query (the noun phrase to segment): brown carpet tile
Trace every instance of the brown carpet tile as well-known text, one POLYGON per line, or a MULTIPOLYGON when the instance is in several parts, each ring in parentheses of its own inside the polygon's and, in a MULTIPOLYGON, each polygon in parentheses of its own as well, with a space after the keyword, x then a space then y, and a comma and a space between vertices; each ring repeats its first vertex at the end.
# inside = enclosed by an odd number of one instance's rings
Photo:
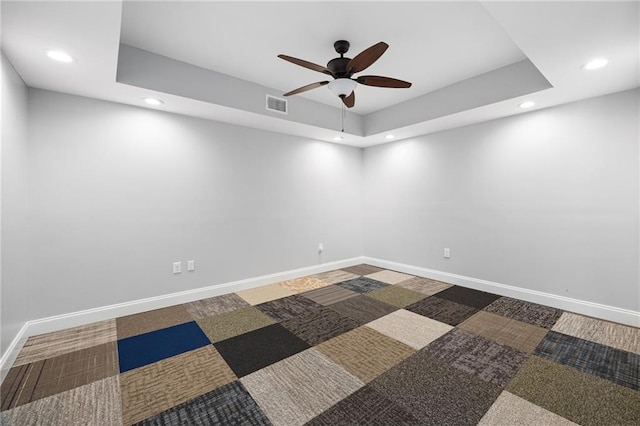
POLYGON ((453 286, 452 285, 438 281, 420 277, 417 277, 398 283, 397 286, 411 290, 430 296, 447 289, 453 286))
POLYGON ((342 270, 338 270, 334 271, 331 271, 314 275, 312 276, 324 282, 329 285, 333 285, 342 282, 350 280, 358 277, 359 275, 349 272, 342 270))
POLYGON ((504 317, 484 311, 480 311, 459 325, 458 328, 484 337, 503 345, 509 346, 523 352, 532 353, 547 333, 547 329, 504 317))
POLYGON ((117 339, 116 330, 116 320, 107 320, 91 324, 45 334, 29 337, 13 365, 15 366, 30 363, 59 355, 102 344, 115 341, 117 339))
POLYGON ((360 324, 364 324, 395 311, 399 308, 362 295, 332 304, 329 308, 336 311, 341 314, 355 320, 360 324))
POLYGON ((29 338, 0 386, 0 422, 3 426, 150 425, 162 426, 213 425, 387 425, 640 425, 640 330, 539 305, 366 265, 358 265, 338 270, 29 338))
POLYGON ((39 361, 14 367, 9 371, 0 391, 2 398, 2 411, 78 387, 105 378, 119 374, 115 341, 104 344, 87 348, 39 361))
POLYGON ((4 426, 69 426, 73 425, 92 426, 122 426, 122 414, 119 381, 118 375, 103 379, 26 404, 7 411, 0 412, 0 423, 4 426))
POLYGON ((188 352, 121 374, 120 381, 122 396, 122 414, 124 424, 131 424, 142 420, 235 380, 234 374, 212 345, 207 346, 188 352))
POLYGON ((196 320, 214 315, 233 311, 245 307, 250 306, 247 302, 235 294, 229 294, 210 298, 188 303, 184 305, 186 309, 191 315, 196 320))
POLYGON ((198 320, 197 323, 207 336, 212 343, 224 340, 233 337, 276 323, 276 320, 260 311, 255 307, 250 306, 245 308, 208 317, 198 320))
POLYGON ((402 308, 417 302, 428 296, 421 293, 410 290, 397 286, 389 286, 384 288, 367 293, 366 296, 370 297, 397 307, 402 308))
POLYGON ((357 377, 366 384, 415 352, 413 348, 366 327, 360 327, 323 343, 315 348, 357 377))
POLYGON ((118 339, 134 336, 192 321, 193 319, 189 313, 183 305, 177 305, 169 307, 117 318, 116 320, 118 339))
POLYGON ((326 306, 354 297, 358 296, 358 293, 352 291, 336 285, 333 285, 299 294, 319 304, 326 306))
POLYGON ((377 267, 371 265, 361 264, 362 265, 357 265, 349 267, 342 268, 343 271, 349 272, 353 274, 362 276, 381 271, 384 269, 377 267))
POLYGON ((485 311, 530 324, 549 329, 553 326, 561 315, 562 311, 558 309, 528 302, 506 297, 501 297, 484 309, 485 311))
POLYGON ((578 371, 574 369, 532 356, 508 385, 506 390, 539 406, 581 425, 589 426, 612 425, 640 425, 640 397, 638 392, 630 389, 578 371))

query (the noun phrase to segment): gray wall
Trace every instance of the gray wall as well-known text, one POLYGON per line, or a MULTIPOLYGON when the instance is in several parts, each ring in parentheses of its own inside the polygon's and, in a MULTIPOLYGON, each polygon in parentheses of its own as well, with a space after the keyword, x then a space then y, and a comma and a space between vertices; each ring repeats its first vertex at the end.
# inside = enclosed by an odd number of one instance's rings
POLYGON ((208 286, 362 255, 361 210, 362 150, 151 110, 39 90, 30 89, 29 104, 30 134, 30 318, 38 318, 208 286), (196 260, 196 272, 173 275, 170 268, 173 261, 196 260), (322 259, 316 251, 320 241, 326 246, 322 259))
POLYGON ((366 149, 364 153, 364 253, 368 256, 633 310, 640 310, 639 277, 639 89, 624 92, 366 149), (451 248, 451 260, 443 259, 444 247, 451 248))
POLYGON ((0 318, 1 326, 0 351, 2 355, 28 318, 27 295, 28 264, 27 253, 27 193, 28 181, 27 174, 28 162, 27 125, 27 88, 2 52, 1 57, 1 85, 2 111, 1 115, 2 141, 0 148, 0 193, 1 217, 0 248, 1 255, 0 270, 0 318))

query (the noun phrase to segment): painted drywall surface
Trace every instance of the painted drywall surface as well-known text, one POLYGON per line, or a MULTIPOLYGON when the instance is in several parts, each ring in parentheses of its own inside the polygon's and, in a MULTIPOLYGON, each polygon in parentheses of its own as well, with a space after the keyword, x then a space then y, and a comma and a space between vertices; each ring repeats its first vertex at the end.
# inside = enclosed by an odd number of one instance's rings
POLYGON ((1 328, 0 351, 2 355, 28 318, 27 297, 28 261, 27 239, 28 235, 27 221, 28 155, 27 132, 27 100, 28 89, 2 52, 1 61, 2 134, 0 171, 1 171, 1 228, 0 237, 2 258, 1 256, 0 294, 1 328))
POLYGON ((628 91, 366 149, 364 153, 364 252, 366 256, 404 263, 636 311, 640 310, 639 275, 639 90, 628 91), (443 248, 451 248, 451 259, 443 258, 443 248))
POLYGON ((362 150, 156 111, 39 90, 30 88, 30 204, 31 318, 38 318, 223 283, 362 255, 361 198, 362 150), (172 275, 173 261, 184 261, 182 274, 172 275), (186 260, 196 260, 196 272, 186 272, 186 260), (319 256, 317 249, 322 241, 325 252, 319 256))

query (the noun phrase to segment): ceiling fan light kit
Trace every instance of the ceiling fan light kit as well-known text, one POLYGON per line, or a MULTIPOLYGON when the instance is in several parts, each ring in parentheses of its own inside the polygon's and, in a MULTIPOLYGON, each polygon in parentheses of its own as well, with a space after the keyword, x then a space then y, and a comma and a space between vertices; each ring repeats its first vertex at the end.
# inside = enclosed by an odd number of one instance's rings
POLYGON ((380 76, 360 76, 354 79, 353 75, 366 69, 379 59, 389 46, 384 42, 380 42, 366 49, 352 59, 343 56, 348 52, 350 44, 347 40, 339 40, 334 43, 334 49, 340 56, 329 61, 325 67, 303 60, 282 54, 277 57, 295 64, 333 77, 334 81, 323 81, 309 84, 285 93, 284 97, 294 95, 326 85, 334 93, 340 98, 345 106, 351 109, 355 104, 355 89, 358 83, 370 86, 390 88, 410 88, 412 83, 392 78, 380 76))

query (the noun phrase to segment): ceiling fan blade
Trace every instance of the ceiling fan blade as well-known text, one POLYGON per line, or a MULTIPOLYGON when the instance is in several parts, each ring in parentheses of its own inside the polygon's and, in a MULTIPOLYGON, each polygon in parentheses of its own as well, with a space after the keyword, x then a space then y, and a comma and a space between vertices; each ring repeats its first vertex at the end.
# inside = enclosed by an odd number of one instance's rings
POLYGON ((319 72, 324 73, 329 75, 333 75, 331 71, 327 68, 323 66, 319 65, 300 59, 286 55, 281 54, 277 56, 282 59, 303 67, 319 72))
POLYGON ((355 105, 355 91, 352 91, 350 95, 343 98, 342 99, 343 102, 346 107, 351 108, 355 105))
POLYGON ((329 82, 327 81, 321 81, 323 82, 318 82, 309 84, 296 89, 286 93, 282 96, 288 96, 297 94, 323 86, 329 84, 329 82))
POLYGON ((359 54, 350 61, 347 66, 347 70, 349 74, 357 73, 364 70, 374 63, 386 50, 390 46, 384 42, 380 42, 368 48, 359 54))
POLYGON ((393 88, 407 88, 411 87, 412 83, 392 78, 380 76, 361 76, 357 78, 357 82, 364 85, 380 87, 393 88))

